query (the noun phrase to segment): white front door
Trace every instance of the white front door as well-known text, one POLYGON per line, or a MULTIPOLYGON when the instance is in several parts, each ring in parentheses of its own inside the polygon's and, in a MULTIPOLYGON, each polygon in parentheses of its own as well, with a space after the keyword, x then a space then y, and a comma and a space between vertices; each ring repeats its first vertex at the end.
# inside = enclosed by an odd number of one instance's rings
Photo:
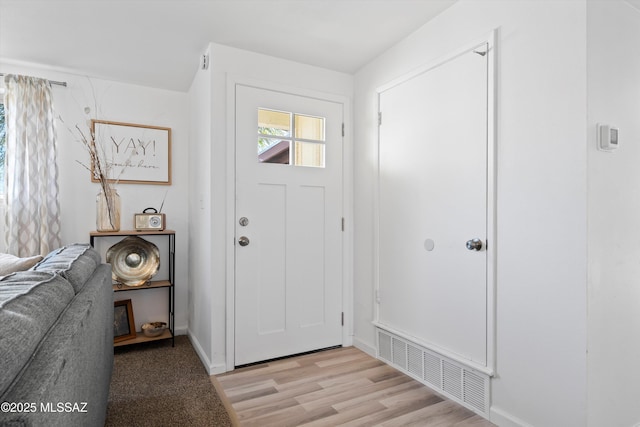
POLYGON ((468 51, 380 92, 381 123, 380 127, 379 272, 379 323, 414 338, 435 350, 443 350, 480 366, 487 365, 488 290, 487 286, 488 108, 488 56, 485 49, 468 51))
POLYGON ((235 309, 235 366, 342 344, 342 138, 343 104, 305 96, 236 84, 236 128, 235 309))

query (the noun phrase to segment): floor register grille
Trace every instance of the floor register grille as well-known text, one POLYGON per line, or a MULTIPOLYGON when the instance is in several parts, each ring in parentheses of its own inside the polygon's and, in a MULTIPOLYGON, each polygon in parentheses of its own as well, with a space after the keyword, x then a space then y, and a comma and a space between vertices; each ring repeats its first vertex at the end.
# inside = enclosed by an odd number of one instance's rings
POLYGON ((485 417, 489 418, 489 388, 490 378, 485 374, 470 369, 459 363, 410 341, 378 328, 377 332, 378 344, 378 358, 444 395, 485 417))

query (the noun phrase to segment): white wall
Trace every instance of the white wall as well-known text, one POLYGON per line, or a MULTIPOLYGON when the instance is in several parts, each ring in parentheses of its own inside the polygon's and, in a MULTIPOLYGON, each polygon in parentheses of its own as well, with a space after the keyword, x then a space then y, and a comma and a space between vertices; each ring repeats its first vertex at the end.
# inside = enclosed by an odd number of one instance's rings
POLYGON ((190 274, 190 283, 188 300, 189 318, 189 332, 193 343, 204 364, 209 369, 212 352, 212 321, 214 312, 212 304, 219 310, 219 299, 214 299, 212 283, 211 240, 212 221, 211 192, 212 173, 210 165, 211 151, 211 68, 197 71, 189 91, 190 138, 189 163, 189 256, 188 267, 190 274))
POLYGON ((227 92, 229 79, 250 79, 297 88, 340 95, 352 99, 353 76, 211 43, 209 47, 210 69, 207 73, 200 71, 190 91, 190 106, 198 106, 197 118, 192 127, 197 134, 192 140, 190 159, 199 159, 190 165, 193 179, 210 181, 197 184, 193 197, 204 200, 199 213, 191 212, 191 218, 205 220, 211 223, 211 229, 201 228, 196 224, 190 224, 190 234, 193 240, 191 250, 203 258, 204 262, 192 262, 191 276, 198 279, 198 284, 194 286, 192 318, 198 322, 211 321, 210 329, 203 324, 201 328, 192 327, 191 334, 193 340, 203 351, 199 354, 211 373, 223 372, 234 363, 226 360, 228 338, 226 334, 228 321, 233 322, 233 307, 228 305, 227 285, 233 282, 233 231, 234 215, 233 184, 233 123, 228 115, 229 101, 227 92), (211 80, 205 81, 207 74, 211 80))
POLYGON ((492 381, 492 419, 501 425, 584 426, 586 422, 586 165, 586 6, 584 1, 469 1, 461 0, 356 74, 355 139, 355 340, 363 347, 375 347, 375 335, 371 322, 374 311, 373 298, 374 267, 373 252, 373 187, 377 162, 376 88, 424 63, 429 63, 499 28, 498 59, 497 235, 497 349, 496 377, 492 381))
MULTIPOLYGON (((128 184, 118 184, 116 188, 121 196, 121 229, 133 229, 133 214, 151 206, 158 208, 168 190, 163 210, 167 215, 168 228, 176 230, 176 292, 175 325, 178 333, 185 333, 187 326, 188 250, 187 223, 187 178, 188 128, 187 95, 183 93, 120 83, 54 70, 49 68, 15 63, 1 62, 0 73, 24 74, 59 81, 66 81, 69 87, 53 86, 54 107, 64 123, 56 122, 61 215, 61 233, 63 245, 78 242, 89 242, 89 232, 95 229, 95 201, 99 188, 98 184, 91 182, 89 172, 77 162, 88 164, 88 155, 79 141, 68 129, 78 125, 87 131, 84 108, 88 106, 91 110, 91 118, 172 128, 172 186, 128 184)), ((162 290, 118 292, 115 299, 133 299, 134 315, 138 329, 143 322, 167 318, 166 291, 162 290)))
POLYGON ((588 201, 589 223, 589 271, 588 426, 628 426, 640 424, 640 368, 640 258, 640 169, 637 164, 640 157, 640 44, 640 9, 635 9, 623 1, 588 1, 588 125, 589 197, 588 201), (620 127, 620 148, 614 153, 604 153, 596 150, 596 123, 609 123, 620 127))

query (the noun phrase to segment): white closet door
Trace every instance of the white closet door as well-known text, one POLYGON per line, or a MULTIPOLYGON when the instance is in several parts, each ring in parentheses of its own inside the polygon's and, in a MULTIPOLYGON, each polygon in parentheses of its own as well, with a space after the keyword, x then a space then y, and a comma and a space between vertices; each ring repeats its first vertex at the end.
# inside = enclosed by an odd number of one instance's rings
POLYGON ((438 349, 442 349, 483 366, 487 363, 487 123, 487 78, 488 56, 470 50, 380 93, 379 238, 379 323, 411 336, 438 349), (474 249, 474 239, 479 239, 481 247, 474 249))

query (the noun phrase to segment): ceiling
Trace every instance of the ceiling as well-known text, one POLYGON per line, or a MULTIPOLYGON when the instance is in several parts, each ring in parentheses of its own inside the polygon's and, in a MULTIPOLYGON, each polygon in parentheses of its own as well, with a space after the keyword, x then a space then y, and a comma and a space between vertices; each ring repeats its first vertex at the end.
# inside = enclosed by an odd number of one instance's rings
POLYGON ((626 0, 629 4, 635 7, 640 10, 640 0, 626 0))
POLYGON ((187 91, 199 66, 199 61, 209 42, 213 42, 347 73, 354 72, 451 5, 457 0, 0 0, 0 61, 39 64, 65 71, 172 90, 187 91))

